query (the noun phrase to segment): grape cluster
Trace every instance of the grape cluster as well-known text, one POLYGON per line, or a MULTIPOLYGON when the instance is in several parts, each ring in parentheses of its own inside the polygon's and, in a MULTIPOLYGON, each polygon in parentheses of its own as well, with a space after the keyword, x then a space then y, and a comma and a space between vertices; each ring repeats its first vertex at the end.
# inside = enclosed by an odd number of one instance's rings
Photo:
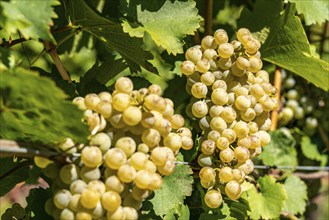
MULTIPOLYGON (((302 78, 286 72, 285 70, 282 70, 283 87, 281 90, 281 103, 283 103, 282 109, 279 114, 279 118, 280 126, 297 126, 309 135, 313 135, 317 130, 318 127, 321 123, 321 121, 325 122, 328 121, 328 114, 323 114, 323 112, 328 112, 329 97, 322 95, 319 89, 314 86, 310 85, 306 85, 304 80, 302 78)), ((328 126, 324 124, 323 128, 327 128, 328 126)))
POLYGON ((200 44, 187 49, 185 56, 186 60, 182 62, 180 69, 183 74, 187 76, 186 90, 192 96, 186 110, 187 115, 195 119, 202 135, 200 142, 200 154, 198 158, 198 163, 202 168, 199 173, 201 184, 207 191, 204 198, 206 204, 212 208, 220 207, 222 200, 221 188, 230 199, 235 200, 241 196, 241 185, 245 180, 245 176, 251 173, 254 167, 251 159, 261 152, 261 147, 267 145, 270 141, 270 135, 266 132, 270 129, 271 123, 269 112, 278 106, 275 98, 276 90, 269 80, 269 74, 262 67, 262 62, 259 50, 261 45, 246 28, 242 28, 237 31, 237 39, 230 42, 226 31, 222 29, 217 30, 213 36, 205 36, 200 44))
POLYGON ((30 219, 30 217, 28 213, 20 204, 16 203, 14 203, 11 208, 6 209, 6 210, 1 217, 1 220, 26 220, 30 219))
POLYGON ((89 94, 84 97, 77 97, 73 101, 80 109, 84 110, 84 120, 90 128, 91 136, 88 145, 77 145, 69 138, 63 141, 59 146, 62 151, 75 155, 79 155, 76 160, 61 167, 35 157, 36 164, 44 168, 45 175, 54 180, 54 195, 46 204, 46 211, 56 219, 66 220, 75 219, 79 220, 98 219, 137 219, 139 210, 144 199, 148 198, 152 191, 159 189, 162 185, 162 175, 169 175, 174 172, 176 156, 181 148, 188 150, 193 147, 192 132, 184 126, 185 120, 180 114, 174 114, 173 101, 161 96, 161 87, 154 85, 137 90, 133 90, 133 83, 128 77, 120 77, 115 84, 115 89, 112 93, 104 92, 97 94, 89 94))

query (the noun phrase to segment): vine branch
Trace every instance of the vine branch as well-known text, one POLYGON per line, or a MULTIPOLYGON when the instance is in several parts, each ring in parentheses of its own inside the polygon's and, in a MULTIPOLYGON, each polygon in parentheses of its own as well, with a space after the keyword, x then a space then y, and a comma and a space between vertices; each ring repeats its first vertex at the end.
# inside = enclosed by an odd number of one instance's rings
POLYGON ((294 175, 300 177, 302 179, 320 179, 326 177, 328 178, 329 176, 329 172, 323 171, 317 171, 319 172, 305 173, 299 172, 295 172, 294 175))
POLYGON ((71 82, 71 79, 60 58, 59 57, 58 53, 57 55, 56 47, 55 45, 48 41, 44 41, 45 50, 48 52, 52 59, 55 65, 63 80, 65 80, 69 82, 71 82))
POLYGON ((271 120, 272 122, 270 130, 272 131, 276 130, 278 123, 278 119, 280 108, 280 97, 282 81, 282 76, 280 67, 277 67, 275 71, 274 80, 274 86, 277 90, 277 92, 276 97, 275 97, 278 104, 278 108, 272 111, 271 114, 271 120))
POLYGON ((212 31, 212 24, 213 8, 213 0, 206 0, 205 3, 205 36, 208 35, 210 35, 212 31))

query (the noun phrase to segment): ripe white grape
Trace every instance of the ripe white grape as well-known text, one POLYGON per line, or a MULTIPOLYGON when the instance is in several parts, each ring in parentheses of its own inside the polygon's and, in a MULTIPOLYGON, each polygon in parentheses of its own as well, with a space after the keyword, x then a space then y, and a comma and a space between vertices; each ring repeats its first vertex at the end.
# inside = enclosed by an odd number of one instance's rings
POLYGON ((122 165, 126 163, 127 159, 127 157, 125 153, 122 149, 118 148, 111 148, 105 155, 105 156, 104 160, 106 165, 112 169, 119 169, 122 165))
POLYGON ((90 146, 91 147, 86 147, 82 150, 81 155, 81 160, 84 165, 91 168, 95 168, 99 166, 102 162, 102 153, 100 149, 98 147, 90 146))
POLYGON ((108 191, 101 195, 101 201, 102 205, 107 211, 112 212, 116 211, 121 205, 121 198, 119 194, 117 192, 113 191, 108 191))
POLYGON ((232 56, 234 52, 234 47, 229 43, 223 43, 218 46, 218 55, 224 58, 228 58, 232 56))
POLYGON ((130 126, 134 126, 141 122, 142 118, 142 112, 140 108, 135 106, 129 106, 128 108, 123 111, 122 118, 125 123, 130 126))
POLYGON ((128 164, 125 164, 121 166, 120 167, 118 170, 118 174, 117 172, 118 178, 119 178, 121 182, 128 183, 132 182, 136 176, 136 171, 132 166, 128 164))
POLYGON ((230 181, 233 180, 233 172, 232 168, 228 167, 224 167, 220 169, 219 172, 219 177, 220 181, 225 182, 225 183, 230 181))
POLYGON ((227 43, 228 41, 228 37, 227 32, 223 29, 219 29, 215 31, 214 36, 215 40, 218 45, 220 45, 224 43, 227 43))
POLYGON ((211 208, 217 208, 221 205, 223 201, 221 193, 217 190, 212 189, 208 191, 207 192, 204 197, 204 200, 207 206, 211 208))
POLYGON ((225 192, 228 197, 233 200, 237 200, 241 195, 242 189, 241 191, 241 187, 239 183, 235 181, 231 181, 227 183, 225 187, 225 192))
POLYGON ((195 64, 191 61, 187 60, 183 62, 182 63, 180 67, 181 72, 187 76, 189 76, 193 74, 194 74, 195 70, 195 64))
POLYGON ((195 117, 200 118, 201 118, 207 115, 208 111, 208 107, 206 103, 203 101, 198 101, 194 103, 193 102, 192 109, 192 113, 195 117))
POLYGON ((135 152, 137 147, 134 139, 130 137, 123 137, 119 139, 118 139, 115 145, 115 148, 121 149, 125 153, 127 157, 129 157, 135 152))

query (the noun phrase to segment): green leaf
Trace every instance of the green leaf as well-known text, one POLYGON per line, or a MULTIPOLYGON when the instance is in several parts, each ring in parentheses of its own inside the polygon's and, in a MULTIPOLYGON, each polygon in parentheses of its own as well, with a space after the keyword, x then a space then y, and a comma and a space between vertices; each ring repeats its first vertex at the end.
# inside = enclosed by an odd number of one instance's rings
POLYGON ((296 8, 299 14, 303 14, 304 16, 305 21, 306 25, 311 25, 317 23, 321 23, 327 20, 328 20, 329 10, 329 2, 326 0, 307 1, 295 0, 288 0, 288 1, 296 4, 296 8))
POLYGON ((287 212, 291 214, 302 214, 305 212, 306 206, 306 202, 308 198, 307 195, 307 188, 306 184, 298 177, 293 175, 287 178, 283 186, 286 191, 287 195, 287 199, 284 204, 283 211, 287 212))
POLYGON ((18 32, 19 31, 25 39, 33 38, 36 39, 40 38, 45 40, 54 41, 54 39, 50 32, 50 27, 52 24, 52 18, 56 17, 56 14, 54 13, 53 6, 58 5, 59 1, 54 0, 40 1, 23 1, 13 0, 9 2, 4 1, 0 2, 0 9, 2 9, 0 12, 0 25, 4 29, 0 30, 3 31, 9 36, 18 32))
POLYGON ((188 166, 184 165, 176 165, 175 171, 172 175, 163 177, 163 184, 161 189, 155 191, 154 196, 150 201, 153 205, 153 207, 155 214, 161 217, 165 215, 173 208, 178 205, 183 203, 186 196, 191 196, 193 179, 191 175, 193 173, 192 169, 188 166))
POLYGON ((221 25, 228 24, 235 28, 237 27, 237 21, 242 11, 243 7, 242 5, 238 6, 234 5, 235 4, 229 5, 230 1, 229 0, 225 0, 224 7, 223 9, 219 11, 216 17, 216 19, 218 22, 219 20, 221 25))
POLYGON ((29 163, 26 161, 16 161, 15 162, 13 158, 0 158, 1 169, 0 170, 0 197, 4 196, 7 193, 12 190, 15 186, 17 184, 24 181, 29 178, 30 169, 29 167, 29 163))
POLYGON ((297 152, 295 148, 296 142, 294 138, 287 129, 281 129, 271 132, 271 140, 270 144, 264 147, 262 152, 259 158, 262 160, 265 165, 274 166, 294 166, 298 165, 297 156, 297 152))
POLYGON ((190 218, 190 212, 188 206, 183 204, 176 204, 174 208, 170 209, 163 219, 166 220, 185 220, 190 218))
POLYGON ((259 184, 258 191, 255 186, 243 193, 243 196, 248 202, 251 210, 249 214, 251 219, 271 219, 279 217, 282 209, 284 206, 284 202, 287 196, 282 184, 276 183, 274 177, 270 176, 267 176, 259 178, 258 183, 259 184))
MULTIPOLYGON (((0 95, 0 119, 1 123, 0 136, 2 138, 20 141, 40 143, 50 147, 65 138, 69 137, 76 141, 84 143, 89 133, 86 125, 81 122, 82 112, 74 105, 69 101, 65 100, 66 96, 62 90, 58 89, 53 81, 45 77, 39 77, 33 72, 18 68, 1 74, 0 95)), ((39 148, 42 147, 37 144, 33 146, 39 148)))
POLYGON ((309 136, 302 136, 300 144, 301 144, 301 149, 304 156, 309 159, 314 160, 321 162, 321 165, 324 166, 326 165, 328 160, 328 156, 324 154, 320 154, 320 152, 319 152, 316 144, 312 143, 312 142, 309 136))
POLYGON ((312 56, 310 45, 300 19, 294 15, 295 11, 292 5, 288 5, 282 13, 283 4, 281 0, 274 0, 270 1, 264 0, 257 0, 255 4, 252 12, 245 8, 242 13, 238 25, 240 27, 248 27, 252 32, 263 37, 259 40, 264 41, 264 43, 261 48, 262 59, 277 65, 293 72, 299 75, 319 87, 325 90, 329 89, 329 63, 312 56))
POLYGON ((184 43, 183 40, 186 35, 193 35, 196 30, 200 27, 199 23, 202 19, 198 14, 195 1, 160 1, 137 0, 135 1, 129 1, 129 5, 122 11, 129 17, 136 17, 137 22, 141 24, 140 26, 133 24, 124 23, 124 31, 128 33, 132 36, 143 37, 145 32, 151 35, 152 38, 157 45, 162 47, 167 50, 169 54, 183 53, 183 47, 184 43), (132 8, 138 11, 131 11, 132 8))
POLYGON ((65 0, 66 9, 72 24, 76 26, 80 26, 82 30, 90 33, 102 41, 105 42, 108 47, 119 52, 121 56, 125 59, 132 71, 141 71, 140 65, 151 72, 156 72, 156 69, 147 61, 153 58, 151 54, 147 52, 142 49, 143 40, 135 37, 130 37, 129 34, 123 32, 123 28, 120 23, 114 22, 102 16, 91 8, 84 0, 79 0, 71 1, 65 0))
POLYGON ((46 202, 52 195, 51 189, 49 188, 45 189, 41 188, 33 188, 35 189, 31 189, 27 198, 26 199, 28 206, 25 208, 30 212, 32 212, 34 216, 33 218, 34 220, 38 220, 51 219, 51 218, 46 212, 44 207, 46 202))

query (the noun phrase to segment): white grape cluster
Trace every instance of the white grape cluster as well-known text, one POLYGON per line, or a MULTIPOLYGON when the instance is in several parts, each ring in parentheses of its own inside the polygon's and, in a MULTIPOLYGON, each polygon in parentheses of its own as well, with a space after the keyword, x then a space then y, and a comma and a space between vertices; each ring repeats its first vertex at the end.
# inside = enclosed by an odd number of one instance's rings
MULTIPOLYGON (((56 180, 54 197, 46 202, 46 211, 57 219, 64 220, 112 219, 116 220, 127 219, 131 220, 138 219, 138 211, 141 207, 144 199, 148 198, 152 191, 159 189, 162 185, 162 175, 169 175, 174 172, 176 156, 181 147, 187 150, 193 148, 192 132, 184 126, 185 120, 180 114, 174 114, 173 101, 161 96, 161 87, 154 85, 137 90, 133 90, 133 83, 128 77, 121 77, 116 81, 114 93, 104 92, 97 94, 89 94, 84 97, 77 97, 73 101, 80 109, 84 110, 84 121, 89 125, 91 136, 88 146, 80 145, 76 146, 71 139, 66 139, 59 147, 62 151, 73 154, 80 153, 78 160, 63 166, 59 169, 54 163, 50 163, 45 169, 45 175, 56 180)), ((41 164, 36 157, 36 164, 41 164)))
POLYGON ((190 117, 195 118, 202 133, 202 137, 200 141, 200 154, 198 158, 198 163, 202 168, 199 173, 201 185, 208 190, 204 199, 206 204, 213 209, 220 206, 222 202, 222 197, 220 188, 224 188, 225 193, 230 199, 235 200, 241 196, 241 185, 245 180, 245 176, 251 173, 254 167, 251 159, 261 153, 261 147, 266 146, 270 141, 270 135, 266 132, 270 129, 271 123, 269 112, 278 106, 275 98, 276 90, 269 80, 269 74, 262 67, 262 62, 259 50, 260 44, 245 27, 237 30, 237 39, 230 42, 226 31, 222 29, 217 30, 213 36, 206 36, 202 39, 201 44, 189 48, 185 54, 186 61, 181 63, 181 72, 187 76, 186 90, 192 97, 187 108, 187 113, 190 117))
POLYGON ((308 88, 311 92, 312 98, 308 96, 304 86, 301 78, 294 76, 291 74, 287 74, 285 70, 282 70, 283 87, 281 91, 281 103, 283 103, 283 106, 279 114, 279 121, 281 126, 296 125, 309 135, 313 135, 316 131, 319 124, 318 118, 320 119, 323 114, 327 100, 323 99, 316 94, 316 88, 308 84, 308 88))

